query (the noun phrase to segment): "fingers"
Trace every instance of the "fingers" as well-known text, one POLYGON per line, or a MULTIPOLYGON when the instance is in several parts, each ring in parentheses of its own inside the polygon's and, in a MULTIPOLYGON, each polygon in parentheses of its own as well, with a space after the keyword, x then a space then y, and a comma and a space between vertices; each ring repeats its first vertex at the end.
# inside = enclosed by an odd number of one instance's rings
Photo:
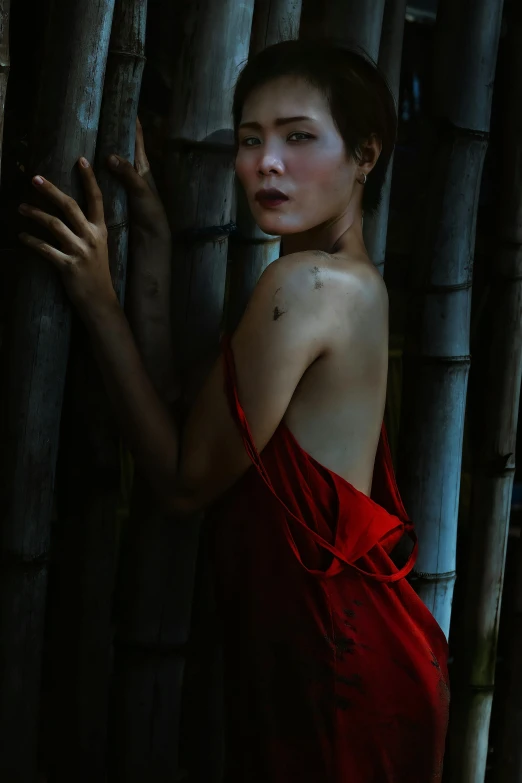
POLYGON ((57 268, 62 270, 70 266, 71 262, 71 258, 66 254, 50 245, 42 240, 25 233, 19 234, 20 241, 46 259, 52 262, 57 268))
POLYGON ((37 208, 27 204, 21 204, 18 211, 24 216, 29 217, 42 225, 59 240, 66 246, 74 247, 78 240, 78 238, 58 217, 51 215, 37 208))
POLYGON ((49 181, 40 176, 33 177, 32 183, 36 189, 60 207, 72 226, 80 235, 84 234, 88 227, 86 218, 76 201, 64 193, 49 181))
POLYGON ((107 162, 111 171, 117 176, 129 192, 138 197, 144 197, 149 194, 149 187, 146 181, 129 161, 119 156, 111 155, 107 162))
POLYGON ((137 118, 134 165, 137 171, 141 176, 145 176, 150 170, 150 164, 146 155, 142 127, 137 118))
POLYGON ((87 213, 89 221, 97 226, 101 226, 105 224, 104 214, 103 199, 101 191, 99 187, 93 170, 88 161, 82 156, 79 161, 79 166, 87 199, 87 213))
POLYGON ((144 180, 145 180, 149 187, 158 198, 159 198, 159 193, 150 169, 147 172, 142 175, 144 180))

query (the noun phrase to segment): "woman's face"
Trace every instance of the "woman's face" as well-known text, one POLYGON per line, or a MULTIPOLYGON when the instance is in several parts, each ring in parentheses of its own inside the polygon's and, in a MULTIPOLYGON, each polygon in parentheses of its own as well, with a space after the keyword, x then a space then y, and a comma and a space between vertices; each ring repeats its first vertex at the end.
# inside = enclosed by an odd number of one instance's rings
POLYGON ((343 140, 335 125, 326 99, 319 90, 300 77, 286 76, 272 81, 252 92, 246 100, 238 132, 239 144, 235 167, 239 179, 246 193, 251 211, 258 226, 268 234, 281 235, 299 233, 334 221, 345 212, 353 196, 358 167, 352 157, 347 154, 343 140), (276 189, 287 197, 283 200, 270 197, 269 189, 276 189))

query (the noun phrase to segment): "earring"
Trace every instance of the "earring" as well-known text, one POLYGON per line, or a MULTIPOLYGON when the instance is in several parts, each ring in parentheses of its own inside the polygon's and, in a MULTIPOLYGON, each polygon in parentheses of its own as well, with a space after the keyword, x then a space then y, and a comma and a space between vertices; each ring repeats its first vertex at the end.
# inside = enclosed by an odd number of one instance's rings
POLYGON ((362 175, 363 178, 362 181, 359 179, 356 181, 360 182, 358 183, 364 186, 366 184, 367 180, 367 176, 365 172, 363 172, 362 175))

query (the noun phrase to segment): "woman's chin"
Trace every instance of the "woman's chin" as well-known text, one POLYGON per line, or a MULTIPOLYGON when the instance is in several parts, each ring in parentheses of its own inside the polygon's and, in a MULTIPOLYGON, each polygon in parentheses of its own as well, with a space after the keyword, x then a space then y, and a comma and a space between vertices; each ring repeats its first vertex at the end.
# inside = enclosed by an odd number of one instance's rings
POLYGON ((290 224, 279 216, 279 218, 275 217, 255 215, 255 221, 259 228, 266 234, 274 236, 280 236, 289 234, 298 233, 302 229, 289 225, 290 224))

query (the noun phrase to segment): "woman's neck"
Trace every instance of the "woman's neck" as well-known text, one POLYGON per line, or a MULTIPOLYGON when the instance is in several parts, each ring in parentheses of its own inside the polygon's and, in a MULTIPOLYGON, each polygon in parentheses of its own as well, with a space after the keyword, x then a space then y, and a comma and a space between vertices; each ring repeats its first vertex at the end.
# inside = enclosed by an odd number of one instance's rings
POLYGON ((364 246, 362 227, 362 209, 357 209, 349 211, 329 222, 315 227, 307 231, 294 234, 283 235, 281 245, 281 256, 309 250, 320 250, 330 253, 338 252, 342 249, 346 251, 353 245, 354 250, 364 246))

